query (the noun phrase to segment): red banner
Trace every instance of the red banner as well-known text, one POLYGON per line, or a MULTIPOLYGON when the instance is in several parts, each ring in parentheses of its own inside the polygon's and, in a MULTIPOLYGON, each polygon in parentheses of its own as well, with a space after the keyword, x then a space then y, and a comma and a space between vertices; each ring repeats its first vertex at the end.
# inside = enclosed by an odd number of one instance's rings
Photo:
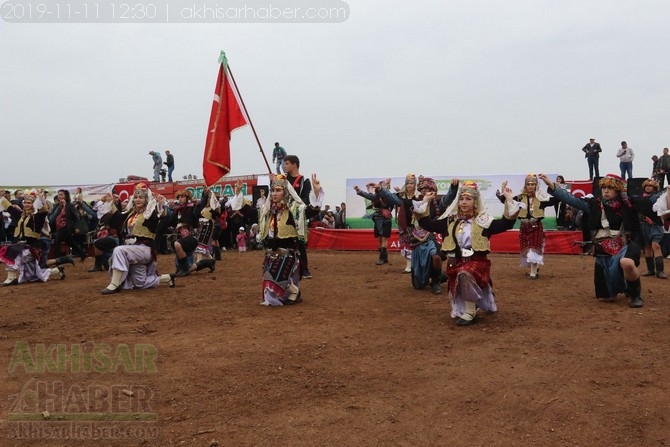
MULTIPOLYGON (((364 229, 358 230, 349 229, 343 230, 316 228, 309 231, 308 248, 313 249, 349 250, 375 251, 378 247, 378 242, 373 236, 373 230, 364 229)), ((573 241, 582 241, 582 234, 578 231, 545 231, 545 254, 580 254, 580 246, 573 245, 573 241)), ((496 253, 519 253, 519 231, 511 230, 504 233, 494 235, 491 239, 491 252, 496 253)), ((398 251, 400 247, 398 231, 394 230, 389 240, 389 251, 398 251)))

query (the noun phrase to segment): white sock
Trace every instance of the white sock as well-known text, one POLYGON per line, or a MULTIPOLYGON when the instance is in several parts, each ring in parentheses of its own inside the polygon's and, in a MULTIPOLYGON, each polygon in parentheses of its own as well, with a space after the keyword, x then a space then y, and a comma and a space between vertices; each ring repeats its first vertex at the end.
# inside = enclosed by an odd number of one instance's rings
POLYGON ((4 284, 8 284, 18 278, 18 274, 16 271, 12 270, 8 270, 7 273, 7 279, 2 283, 4 284))
POLYGON ((110 283, 107 287, 107 289, 112 290, 114 290, 120 286, 121 282, 122 273, 120 270, 112 269, 112 277, 110 283))

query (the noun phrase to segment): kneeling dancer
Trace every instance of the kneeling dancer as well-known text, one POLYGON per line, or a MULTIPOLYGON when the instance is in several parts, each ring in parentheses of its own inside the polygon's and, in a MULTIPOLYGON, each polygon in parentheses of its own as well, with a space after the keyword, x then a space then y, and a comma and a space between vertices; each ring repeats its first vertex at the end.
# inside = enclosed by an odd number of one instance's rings
POLYGON ((591 253, 595 257, 594 280, 596 297, 605 301, 614 301, 619 293, 624 293, 630 297, 629 306, 633 308, 639 308, 643 306, 639 268, 641 252, 640 246, 631 239, 631 235, 639 230, 637 211, 627 196, 623 195, 624 183, 622 178, 613 174, 609 174, 599 180, 601 197, 594 198, 587 203, 556 186, 547 176, 542 174, 540 177, 548 187, 548 192, 559 200, 584 212, 587 226, 591 234, 592 248, 591 253))
POLYGON ((125 213, 125 218, 122 228, 122 233, 124 237, 124 245, 117 246, 113 251, 111 261, 111 280, 109 285, 101 291, 102 295, 118 292, 122 289, 138 288, 142 289, 155 287, 160 283, 166 283, 171 287, 175 287, 175 274, 157 275, 156 255, 154 249, 155 232, 160 217, 166 213, 164 197, 159 195, 154 196, 144 184, 138 184, 129 208, 125 213))
POLYGON ((456 323, 461 326, 467 326, 475 323, 477 310, 482 309, 487 312, 497 312, 490 274, 491 261, 486 257, 490 250, 490 236, 512 229, 519 210, 519 203, 514 201, 512 191, 507 186, 507 182, 503 183, 503 194, 506 200, 503 217, 497 220, 488 214, 476 183, 471 181, 463 181, 456 195, 456 199, 437 220, 426 217, 419 219, 419 225, 426 230, 442 233, 443 237, 441 250, 447 261, 446 274, 448 278, 448 289, 452 307, 451 317, 457 319, 456 323))
POLYGON ((12 216, 18 220, 14 235, 20 242, 0 247, 0 261, 6 265, 7 277, 1 286, 10 286, 37 281, 46 282, 52 276, 65 279, 64 268, 60 265, 68 263, 74 265, 74 259, 70 256, 63 256, 46 261, 46 265, 39 265, 43 250, 46 249, 40 240, 42 231, 46 223, 50 207, 42 191, 29 190, 25 192, 23 200, 23 207, 22 211, 13 206, 7 207, 6 199, 2 198, 0 207, 5 208, 12 216))

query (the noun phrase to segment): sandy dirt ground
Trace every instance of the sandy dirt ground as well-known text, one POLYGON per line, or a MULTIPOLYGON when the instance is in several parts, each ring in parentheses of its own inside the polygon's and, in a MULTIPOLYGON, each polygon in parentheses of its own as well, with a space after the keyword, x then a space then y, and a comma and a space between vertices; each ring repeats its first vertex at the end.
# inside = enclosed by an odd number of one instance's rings
MULTIPOLYGON (((476 325, 459 328, 449 317, 449 300, 425 290, 413 290, 399 255, 393 254, 389 265, 375 266, 376 252, 310 251, 311 280, 302 281, 304 303, 277 309, 259 306, 262 252, 227 252, 214 273, 200 273, 178 280, 177 287, 129 291, 105 297, 98 292, 108 283, 107 273, 87 273, 93 259, 68 267, 66 280, 0 288, 0 348, 3 376, 0 387, 0 445, 5 446, 648 446, 670 446, 670 280, 642 278, 644 308, 630 309, 624 296, 609 304, 594 299, 592 258, 576 256, 548 256, 537 281, 528 280, 515 255, 492 255, 494 283, 499 312, 480 316, 476 325)), ((171 256, 160 256, 159 267, 164 273, 174 268, 171 256)))

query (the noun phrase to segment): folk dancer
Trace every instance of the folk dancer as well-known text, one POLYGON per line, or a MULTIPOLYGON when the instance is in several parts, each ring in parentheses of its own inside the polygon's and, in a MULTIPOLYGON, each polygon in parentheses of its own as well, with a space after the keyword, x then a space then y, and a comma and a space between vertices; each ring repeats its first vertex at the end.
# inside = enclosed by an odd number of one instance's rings
POLYGON ((293 188, 284 175, 273 176, 270 192, 270 198, 261 209, 259 215, 259 224, 261 237, 267 249, 263 263, 262 294, 263 300, 260 305, 276 306, 296 304, 302 301, 302 294, 300 288, 300 256, 299 241, 307 242, 308 230, 307 220, 318 213, 323 200, 323 193, 318 180, 313 174, 312 179, 313 189, 310 195, 310 201, 315 207, 307 206, 293 188))
POLYGON ((413 174, 408 174, 405 178, 404 185, 400 188, 396 188, 396 194, 401 202, 398 207, 397 220, 399 231, 400 253, 406 260, 406 266, 403 273, 412 273, 412 236, 414 228, 413 214, 412 213, 413 201, 421 199, 417 187, 417 177, 413 174))
POLYGON ((44 266, 40 265, 40 260, 44 247, 40 241, 42 230, 47 221, 50 206, 43 191, 30 190, 25 192, 23 199, 23 209, 18 205, 13 205, 6 209, 18 222, 14 233, 18 243, 0 246, 0 261, 6 265, 7 277, 1 286, 10 286, 37 281, 46 282, 52 277, 57 277, 65 280, 65 272, 62 265, 68 263, 74 265, 74 259, 70 256, 63 256, 48 260, 44 266))
POLYGON ((215 232, 221 211, 221 206, 220 202, 214 193, 210 188, 205 188, 201 197, 200 203, 197 208, 198 214, 198 227, 195 233, 198 243, 194 253, 194 258, 195 264, 190 267, 190 271, 198 271, 208 267, 210 272, 214 272, 216 260, 212 257, 213 245, 215 238, 215 232))
POLYGON ((613 174, 608 174, 598 181, 602 197, 595 197, 587 203, 556 186, 544 173, 539 175, 548 187, 548 192, 558 199, 584 212, 587 227, 591 234, 592 253, 595 258, 594 275, 595 293, 597 298, 604 301, 615 301, 618 293, 624 293, 630 298, 629 306, 633 308, 643 307, 643 300, 641 296, 641 283, 638 268, 640 262, 641 250, 631 237, 639 230, 637 211, 624 192, 625 184, 622 178, 613 174))
MULTIPOLYGON (((207 196, 203 195, 199 204, 197 206, 192 199, 192 194, 190 190, 185 189, 177 192, 177 197, 179 203, 173 212, 171 219, 170 226, 174 227, 178 235, 178 239, 174 244, 176 270, 175 277, 181 277, 189 275, 193 271, 198 271, 208 267, 211 273, 214 271, 215 260, 210 257, 207 259, 202 259, 202 250, 195 260, 195 253, 200 243, 196 235, 199 225, 200 213, 207 203, 207 196)), ((211 238, 211 232, 206 236, 211 238)))
POLYGON ((109 270, 109 261, 115 248, 120 245, 120 236, 123 219, 120 209, 121 205, 116 197, 112 193, 107 193, 97 204, 96 211, 98 219, 98 225, 96 231, 96 237, 93 244, 94 248, 95 259, 94 266, 87 272, 96 272, 109 270))
POLYGON ((168 274, 158 275, 157 270, 156 256, 154 248, 156 234, 155 233, 160 217, 166 214, 166 199, 160 195, 154 195, 146 185, 141 183, 137 185, 132 199, 124 213, 125 218, 122 227, 124 244, 113 249, 110 266, 111 280, 108 286, 100 292, 104 294, 110 294, 118 292, 124 289, 143 289, 156 287, 161 283, 167 283, 169 287, 175 287, 175 274, 168 274))
MULTIPOLYGON (((422 218, 427 217, 434 221, 440 214, 440 204, 437 197, 437 184, 432 178, 420 176, 418 188, 420 194, 419 199, 412 202, 413 219, 415 223, 411 235, 412 257, 411 261, 412 285, 415 289, 424 289, 429 283, 434 294, 441 294, 442 270, 443 260, 440 251, 440 245, 434 233, 423 228, 418 221, 422 218)), ((458 180, 455 181, 449 191, 453 190, 452 202, 458 187, 458 180)))
POLYGON ((401 202, 400 198, 389 191, 390 179, 387 179, 378 183, 369 183, 366 185, 367 191, 363 191, 356 185, 354 188, 357 194, 368 201, 366 208, 372 212, 371 216, 374 223, 374 237, 378 240, 379 250, 379 257, 376 264, 380 265, 388 263, 388 239, 391 235, 392 221, 392 211, 395 206, 399 206, 401 202))
POLYGON ((451 308, 451 316, 460 327, 475 324, 478 308, 490 313, 497 311, 490 272, 491 262, 486 255, 490 252, 490 236, 512 229, 521 204, 514 201, 511 189, 507 187, 507 181, 502 184, 502 193, 506 200, 503 217, 497 220, 486 212, 486 208, 476 183, 471 181, 463 181, 457 191, 456 199, 436 221, 427 216, 419 219, 419 224, 422 228, 444 235, 441 250, 446 257, 447 264, 446 271, 451 308))
MULTIPOLYGON (((545 236, 542 221, 544 217, 545 208, 554 205, 557 201, 551 197, 544 191, 538 187, 538 177, 534 174, 530 174, 525 178, 523 188, 521 193, 513 198, 522 205, 518 217, 520 224, 519 238, 520 244, 520 266, 525 267, 530 267, 529 279, 534 280, 539 279, 539 267, 544 264, 544 256, 545 236)), ((504 202, 505 198, 498 192, 499 199, 504 202)))
POLYGON ((664 272, 664 260, 660 243, 664 235, 664 229, 662 219, 652 208, 661 195, 659 191, 659 183, 653 179, 648 179, 643 182, 642 186, 643 192, 641 197, 633 198, 630 199, 638 211, 638 215, 640 224, 640 244, 643 248, 647 270, 642 276, 655 276, 660 279, 667 279, 667 275, 664 272))

